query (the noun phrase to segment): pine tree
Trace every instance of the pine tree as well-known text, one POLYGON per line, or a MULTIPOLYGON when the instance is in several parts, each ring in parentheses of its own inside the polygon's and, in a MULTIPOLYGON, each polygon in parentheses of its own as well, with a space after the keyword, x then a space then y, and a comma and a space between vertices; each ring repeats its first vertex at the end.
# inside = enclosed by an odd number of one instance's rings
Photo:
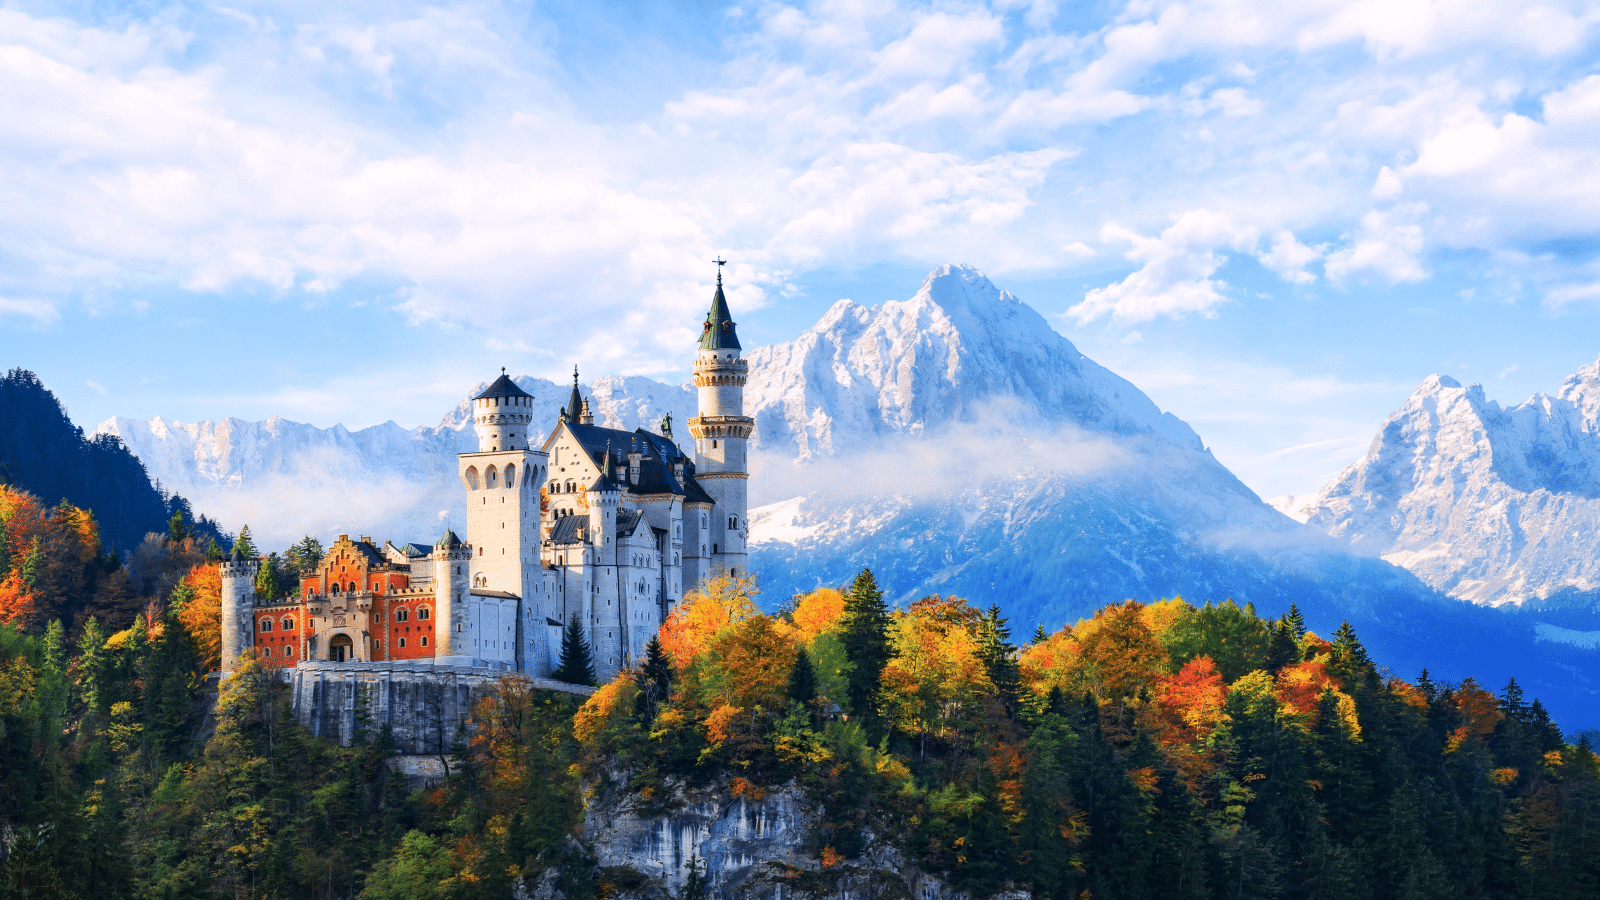
POLYGON ((659 705, 669 700, 674 673, 673 666, 656 635, 646 645, 643 663, 634 675, 639 691, 636 703, 636 709, 647 726, 654 722, 659 705))
POLYGON ((1308 630, 1302 615, 1295 604, 1291 604, 1288 611, 1280 621, 1289 626, 1293 639, 1297 642, 1303 638, 1308 630))
POLYGON ((28 551, 24 556, 19 566, 19 574, 22 584, 27 588, 31 589, 37 586, 37 580, 44 566, 43 552, 39 537, 35 536, 28 551))
POLYGON ((320 541, 313 537, 308 535, 288 549, 285 556, 285 561, 293 571, 293 575, 297 576, 313 573, 320 564, 324 551, 320 541))
POLYGON ((274 551, 261 561, 255 582, 254 588, 257 596, 267 601, 276 600, 281 594, 278 582, 278 570, 280 563, 277 555, 274 551))
POLYGON ((253 541, 248 524, 244 525, 234 543, 233 550, 246 559, 254 558, 259 555, 253 541))
POLYGON ((552 678, 572 684, 595 685, 596 681, 591 652, 578 615, 574 612, 563 635, 560 666, 552 673, 552 678))
POLYGON ((998 605, 992 605, 981 621, 979 657, 982 662, 999 698, 1009 713, 1014 715, 1020 684, 1020 675, 1015 653, 1015 647, 1009 642, 1010 632, 1007 619, 1001 616, 998 605))
POLYGON ((870 569, 862 569, 846 595, 841 637, 847 660, 853 665, 847 676, 847 693, 852 712, 870 724, 878 720, 876 704, 884 668, 893 657, 893 649, 888 632, 890 620, 883 596, 870 569))
POLYGON ((1349 621, 1345 620, 1335 633, 1333 670, 1347 691, 1352 691, 1360 687, 1375 687, 1377 679, 1376 669, 1349 621))
POLYGON ((818 693, 818 689, 815 669, 808 652, 802 647, 798 652, 788 683, 788 696, 790 700, 801 703, 810 711, 818 693))
POLYGON ((1298 642, 1298 637, 1294 635, 1294 627, 1286 616, 1270 626, 1270 635, 1268 645, 1268 670, 1275 673, 1287 666, 1301 662, 1301 651, 1298 642))
POLYGON ((166 541, 169 545, 181 543, 190 536, 190 529, 183 512, 180 508, 173 513, 169 521, 169 529, 166 541))
POLYGON ((1041 623, 1037 625, 1030 643, 1036 645, 1045 642, 1049 636, 1041 623))

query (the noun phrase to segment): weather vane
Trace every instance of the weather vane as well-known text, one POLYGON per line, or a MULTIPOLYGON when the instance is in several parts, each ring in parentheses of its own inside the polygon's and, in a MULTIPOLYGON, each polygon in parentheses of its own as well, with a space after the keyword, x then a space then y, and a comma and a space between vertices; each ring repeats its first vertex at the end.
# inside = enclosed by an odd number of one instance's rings
POLYGON ((722 285, 722 267, 728 262, 719 256, 713 260, 718 266, 718 285, 722 285))

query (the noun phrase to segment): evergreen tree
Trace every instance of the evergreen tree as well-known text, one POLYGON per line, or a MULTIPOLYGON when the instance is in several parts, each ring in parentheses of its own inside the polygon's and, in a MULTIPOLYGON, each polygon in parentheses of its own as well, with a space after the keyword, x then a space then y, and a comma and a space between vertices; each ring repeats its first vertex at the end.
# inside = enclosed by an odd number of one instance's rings
POLYGON ((637 701, 637 711, 647 726, 653 723, 659 706, 669 700, 674 673, 671 661, 667 656, 657 636, 653 636, 646 646, 644 660, 634 677, 639 690, 637 701))
POLYGON ((875 724, 878 720, 877 700, 884 668, 893 657, 894 651, 888 631, 890 620, 883 596, 870 569, 863 569, 846 594, 841 636, 847 660, 852 665, 847 674, 847 695, 852 712, 866 722, 875 724))
POLYGON ((244 525, 233 545, 233 550, 246 559, 258 557, 258 551, 254 544, 248 525, 244 525))
POLYGON ((23 584, 29 588, 37 587, 39 577, 42 573, 45 563, 40 540, 38 536, 34 537, 29 550, 24 556, 19 566, 19 577, 23 584))
POLYGON ((280 564, 277 554, 273 552, 263 559, 259 567, 254 587, 257 596, 269 601, 278 599, 282 594, 279 586, 278 569, 280 564))
POLYGON ((294 577, 314 573, 320 563, 325 552, 319 540, 308 535, 288 549, 284 558, 294 577))
POLYGON ((1284 624, 1288 625, 1291 636, 1297 642, 1303 638, 1308 630, 1302 615, 1295 604, 1291 604, 1288 610, 1280 621, 1284 624))
POLYGON ((1333 670, 1348 692, 1363 687, 1375 687, 1377 682, 1376 669, 1350 622, 1346 619, 1335 633, 1333 660, 1333 670))
POLYGON ((1015 653, 1016 648, 1009 642, 1010 632, 1007 619, 1001 616, 998 605, 991 605, 980 624, 980 641, 979 656, 999 698, 1009 714, 1015 713, 1020 683, 1020 675, 1015 653))
POLYGON ((1049 635, 1046 631, 1042 623, 1038 623, 1030 643, 1036 645, 1044 642, 1048 639, 1049 635))
POLYGON ((1268 670, 1275 673, 1285 667, 1301 661, 1301 651, 1292 625, 1287 620, 1287 616, 1270 625, 1270 634, 1268 648, 1268 670))
POLYGON ((223 557, 222 551, 214 537, 209 540, 205 553, 207 562, 212 563, 217 563, 221 561, 223 557))
POLYGON ((552 673, 552 678, 572 684, 591 685, 596 684, 596 679, 591 652, 578 615, 574 612, 563 635, 560 666, 552 673))
POLYGON ((806 649, 802 647, 798 651, 795 663, 792 668, 788 684, 788 696, 790 700, 803 704, 809 712, 817 697, 818 685, 814 666, 806 649))
POLYGON ((190 527, 181 508, 174 512, 169 520, 166 540, 167 544, 180 544, 190 536, 190 527))

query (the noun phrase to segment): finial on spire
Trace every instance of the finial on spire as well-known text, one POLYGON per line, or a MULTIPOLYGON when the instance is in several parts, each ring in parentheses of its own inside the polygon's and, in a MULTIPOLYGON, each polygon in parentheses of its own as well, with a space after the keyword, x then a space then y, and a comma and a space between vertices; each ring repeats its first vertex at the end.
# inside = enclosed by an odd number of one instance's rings
POLYGON ((722 268, 728 261, 723 259, 720 256, 713 260, 718 265, 717 276, 717 281, 719 288, 722 284, 722 268))
POLYGON ((577 386, 579 379, 579 373, 577 363, 574 366, 574 385, 577 386))

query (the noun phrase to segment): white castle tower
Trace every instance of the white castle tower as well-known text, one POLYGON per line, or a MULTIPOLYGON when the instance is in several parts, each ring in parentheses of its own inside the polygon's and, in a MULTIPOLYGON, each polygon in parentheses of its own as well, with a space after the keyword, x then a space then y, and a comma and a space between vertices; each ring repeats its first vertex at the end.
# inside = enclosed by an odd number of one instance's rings
POLYGON ((222 562, 220 567, 221 585, 220 667, 224 676, 237 670, 240 659, 246 650, 254 646, 254 588, 259 566, 256 558, 244 558, 236 547, 231 558, 222 562))
POLYGON ((743 390, 749 372, 724 295, 719 258, 718 283, 704 326, 692 375, 698 390, 698 415, 687 422, 695 444, 695 478, 715 502, 710 524, 710 570, 704 575, 716 575, 721 569, 738 576, 747 575, 748 497, 747 446, 755 421, 743 414, 743 390))
POLYGON ((438 665, 469 665, 472 657, 469 645, 463 653, 458 646, 465 639, 470 646, 470 639, 466 634, 467 615, 466 609, 471 559, 471 547, 462 543, 452 530, 447 529, 434 545, 431 557, 434 564, 435 616, 434 632, 435 650, 434 662, 438 665))
POLYGON ((468 513, 467 541, 471 555, 466 590, 467 619, 453 618, 453 624, 464 627, 453 632, 453 653, 542 675, 547 674, 546 634, 540 604, 542 577, 538 551, 540 543, 540 489, 548 473, 546 453, 530 448, 527 436, 532 420, 532 397, 516 385, 503 371, 501 376, 473 400, 474 427, 479 441, 478 452, 458 455, 458 471, 467 491, 468 513), (531 614, 519 617, 518 606, 525 604, 531 614), (523 617, 539 627, 524 628, 523 617))

